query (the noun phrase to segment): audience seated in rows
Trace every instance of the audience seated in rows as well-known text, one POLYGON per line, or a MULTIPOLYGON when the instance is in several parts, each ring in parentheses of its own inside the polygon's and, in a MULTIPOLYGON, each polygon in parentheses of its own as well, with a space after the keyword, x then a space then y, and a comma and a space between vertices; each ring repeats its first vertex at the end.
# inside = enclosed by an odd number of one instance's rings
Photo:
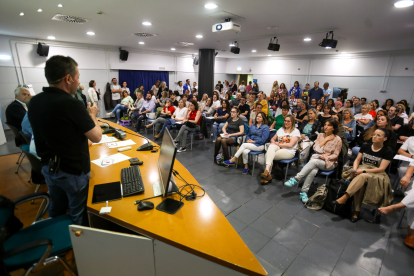
POLYGON ((118 123, 118 125, 121 118, 121 112, 125 112, 127 111, 129 106, 134 103, 133 99, 130 97, 128 91, 124 90, 122 93, 122 99, 120 103, 116 105, 112 112, 105 114, 108 116, 113 116, 115 113, 118 123))
POLYGON ((360 102, 360 99, 357 97, 356 96, 353 100, 353 112, 355 117, 357 113, 358 114, 362 112, 362 106, 360 102))
POLYGON ((364 128, 366 129, 375 125, 377 118, 381 116, 388 116, 388 114, 387 110, 382 110, 382 109, 378 111, 376 117, 368 123, 366 127, 364 128))
POLYGON ((318 116, 318 121, 320 121, 323 129, 324 126, 326 121, 332 117, 331 113, 332 109, 333 108, 329 105, 324 105, 323 109, 323 113, 318 116))
POLYGON ((152 93, 148 92, 146 96, 146 98, 139 110, 134 111, 133 113, 135 117, 136 118, 137 118, 136 128, 136 132, 139 132, 141 128, 141 124, 143 120, 147 118, 147 114, 153 112, 154 112, 155 107, 155 103, 152 99, 152 93))
POLYGON ((256 106, 256 105, 260 103, 262 106, 262 112, 266 114, 267 114, 268 110, 268 103, 266 99, 265 100, 264 95, 262 91, 260 91, 257 96, 258 98, 256 102, 255 103, 255 108, 256 106))
POLYGON ((244 135, 244 124, 243 120, 239 116, 240 112, 237 107, 232 107, 230 112, 231 116, 227 118, 224 124, 221 129, 223 133, 222 135, 216 138, 215 145, 214 158, 214 162, 216 162, 216 158, 221 148, 223 149, 223 160, 229 160, 229 155, 228 146, 238 146, 238 138, 244 135))
POLYGON ((253 126, 251 125, 254 124, 255 124, 255 119, 258 113, 262 112, 262 106, 259 102, 254 109, 252 110, 250 116, 249 123, 249 127, 253 126))
POLYGON ((400 117, 397 115, 400 111, 399 107, 395 106, 391 106, 388 111, 388 115, 391 120, 392 129, 397 132, 398 132, 400 128, 404 125, 404 119, 400 117))
POLYGON ((398 114, 397 112, 397 116, 403 119, 404 124, 408 124, 409 120, 408 116, 405 112, 405 106, 401 103, 397 103, 397 105, 396 105, 399 109, 398 114))
POLYGON ((383 105, 382 108, 383 110, 387 110, 389 113, 389 109, 393 106, 394 106, 394 100, 392 99, 387 99, 383 105))
POLYGON ((295 156, 299 139, 301 135, 299 131, 295 126, 295 120, 293 115, 287 115, 284 120, 283 126, 277 131, 275 136, 271 139, 269 147, 267 150, 265 158, 266 166, 265 171, 261 175, 262 180, 261 181, 262 184, 268 184, 272 180, 271 169, 274 160, 291 159, 295 156))
POLYGON ((338 164, 338 157, 341 151, 342 145, 342 141, 338 134, 338 121, 332 118, 326 121, 324 127, 325 133, 320 133, 317 138, 314 144, 314 150, 315 154, 310 158, 310 160, 298 174, 285 182, 284 186, 291 187, 298 184, 302 178, 306 178, 300 194, 300 198, 304 204, 308 201, 307 193, 314 178, 319 170, 326 171, 332 171, 338 164))
POLYGON ((307 102, 303 101, 300 105, 300 111, 294 113, 295 119, 295 121, 299 123, 299 124, 303 122, 305 118, 308 114, 308 106, 307 102))
POLYGON ((334 108, 331 110, 336 114, 341 114, 342 116, 342 102, 338 101, 337 100, 334 104, 334 108))
POLYGON ((270 133, 266 114, 259 112, 256 117, 255 122, 250 128, 245 141, 239 148, 235 155, 229 160, 224 161, 224 164, 230 166, 236 164, 238 158, 242 155, 243 159, 244 168, 242 174, 246 175, 249 171, 248 162, 248 155, 250 151, 260 152, 264 150, 266 142, 268 138, 270 133))

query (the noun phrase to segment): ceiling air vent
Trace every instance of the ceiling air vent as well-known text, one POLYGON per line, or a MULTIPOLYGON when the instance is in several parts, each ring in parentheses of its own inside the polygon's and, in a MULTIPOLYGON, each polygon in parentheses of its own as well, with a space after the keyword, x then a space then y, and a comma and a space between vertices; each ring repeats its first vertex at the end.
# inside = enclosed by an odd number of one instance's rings
POLYGON ((83 18, 72 16, 60 14, 56 14, 52 19, 53 20, 64 22, 80 24, 83 24, 91 20, 83 18))
POLYGON ((158 36, 158 34, 146 33, 135 33, 132 35, 140 37, 153 37, 158 36))
POLYGON ((193 46, 194 44, 195 43, 185 42, 179 42, 175 44, 177 44, 183 46, 193 46))

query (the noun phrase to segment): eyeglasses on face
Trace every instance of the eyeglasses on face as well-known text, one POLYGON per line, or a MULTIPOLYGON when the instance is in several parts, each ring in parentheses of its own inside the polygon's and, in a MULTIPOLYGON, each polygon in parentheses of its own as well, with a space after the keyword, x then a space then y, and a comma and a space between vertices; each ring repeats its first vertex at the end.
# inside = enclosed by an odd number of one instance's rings
POLYGON ((383 136, 381 134, 377 134, 373 133, 372 132, 371 137, 376 137, 380 138, 383 136))

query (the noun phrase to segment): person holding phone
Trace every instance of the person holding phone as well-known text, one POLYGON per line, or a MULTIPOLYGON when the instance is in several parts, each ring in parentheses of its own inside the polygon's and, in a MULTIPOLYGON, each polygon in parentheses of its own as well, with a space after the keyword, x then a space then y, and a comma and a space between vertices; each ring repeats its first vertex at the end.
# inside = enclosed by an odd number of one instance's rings
POLYGON ((311 158, 309 162, 305 166, 296 176, 291 178, 283 184, 288 187, 290 187, 299 184, 301 179, 305 178, 300 195, 300 199, 305 204, 308 200, 307 193, 311 184, 312 184, 314 178, 319 170, 328 171, 333 170, 337 166, 338 157, 342 147, 342 140, 337 134, 339 129, 337 120, 331 118, 325 122, 324 131, 326 133, 320 133, 313 146, 315 154, 311 158))

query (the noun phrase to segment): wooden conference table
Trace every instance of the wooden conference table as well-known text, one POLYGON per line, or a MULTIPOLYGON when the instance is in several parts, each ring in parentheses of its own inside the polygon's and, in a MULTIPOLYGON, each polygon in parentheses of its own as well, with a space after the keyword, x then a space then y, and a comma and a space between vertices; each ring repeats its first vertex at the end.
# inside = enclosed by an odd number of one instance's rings
MULTIPOLYGON (((105 206, 105 203, 91 204, 94 185, 118 181, 120 181, 120 169, 130 166, 128 160, 105 167, 101 167, 91 162, 91 172, 88 201, 88 212, 106 219, 132 231, 162 242, 179 249, 235 271, 249 275, 267 275, 265 270, 219 209, 206 193, 204 197, 191 202, 184 200, 184 205, 176 214, 172 215, 159 211, 155 209, 139 212, 134 204, 136 200, 152 197, 153 193, 152 183, 159 181, 157 163, 160 151, 153 153, 149 151, 135 151, 139 146, 147 141, 144 139, 127 133, 126 139, 132 139, 137 145, 132 145, 132 149, 121 153, 131 157, 137 157, 145 163, 140 166, 142 177, 145 187, 145 192, 139 195, 127 197, 120 200, 110 202, 113 211, 108 215, 99 215, 100 208, 105 206)), ((110 155, 118 153, 117 148, 110 149, 105 143, 90 146, 90 159, 95 160, 110 155)), ((174 167, 187 182, 200 185, 181 163, 175 160, 174 167)), ((132 133, 132 131, 109 121, 101 120, 112 126, 132 133)), ((155 207, 162 201, 162 197, 151 199, 155 207)), ((176 183, 178 187, 185 184, 176 178, 176 183)), ((179 196, 173 194, 173 198, 179 200, 179 196)), ((202 194, 202 190, 196 190, 198 195, 202 194)))

